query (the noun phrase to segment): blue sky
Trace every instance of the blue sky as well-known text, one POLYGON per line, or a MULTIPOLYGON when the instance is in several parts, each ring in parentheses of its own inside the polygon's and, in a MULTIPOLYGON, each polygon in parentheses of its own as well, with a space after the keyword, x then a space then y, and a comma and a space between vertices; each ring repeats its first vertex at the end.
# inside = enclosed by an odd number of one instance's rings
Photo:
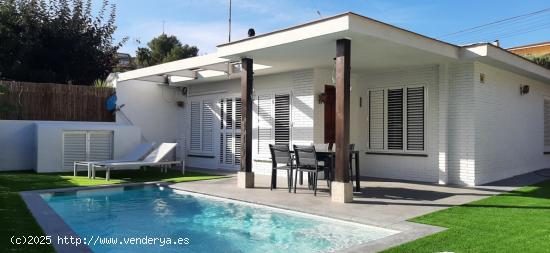
MULTIPOLYGON (((246 37, 246 31, 252 27, 259 34, 319 19, 318 10, 324 17, 350 11, 363 15, 422 34, 439 39, 443 35, 498 20, 532 12, 550 7, 548 0, 498 1, 465 0, 457 1, 418 0, 414 1, 354 0, 342 1, 316 0, 273 0, 269 1, 233 0, 233 40, 246 37)), ((227 42, 227 26, 228 0, 111 0, 117 7, 117 31, 114 37, 118 40, 126 36, 130 39, 120 51, 134 55, 137 46, 143 46, 154 37, 162 33, 163 19, 165 23, 165 32, 176 36, 184 43, 198 46, 201 54, 214 52, 216 45, 227 42)), ((520 21, 500 26, 478 33, 445 38, 448 42, 461 44, 492 40, 500 35, 501 46, 507 47, 550 40, 550 11, 520 21), (532 31, 518 35, 519 31, 532 31)), ((100 0, 94 0, 94 4, 99 4, 100 0)))

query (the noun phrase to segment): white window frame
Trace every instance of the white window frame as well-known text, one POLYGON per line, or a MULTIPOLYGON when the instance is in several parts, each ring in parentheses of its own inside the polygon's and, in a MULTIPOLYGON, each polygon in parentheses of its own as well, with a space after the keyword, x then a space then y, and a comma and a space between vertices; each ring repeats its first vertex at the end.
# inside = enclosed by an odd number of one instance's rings
POLYGON ((428 142, 428 124, 429 120, 428 109, 428 85, 424 83, 418 83, 416 84, 398 85, 382 87, 379 87, 367 89, 366 100, 366 105, 367 122, 366 126, 367 130, 366 142, 367 152, 386 153, 392 153, 415 154, 426 155, 429 149, 428 142), (424 89, 424 136, 424 150, 408 150, 407 147, 407 88, 417 88, 422 86, 424 89), (391 89, 403 89, 403 138, 402 136, 403 143, 403 149, 388 149, 388 108, 387 104, 388 90, 391 89), (369 111, 370 101, 369 92, 374 91, 380 91, 384 90, 383 106, 384 114, 383 127, 384 131, 383 142, 384 140, 383 149, 371 149, 369 145, 370 127, 370 116, 369 111))

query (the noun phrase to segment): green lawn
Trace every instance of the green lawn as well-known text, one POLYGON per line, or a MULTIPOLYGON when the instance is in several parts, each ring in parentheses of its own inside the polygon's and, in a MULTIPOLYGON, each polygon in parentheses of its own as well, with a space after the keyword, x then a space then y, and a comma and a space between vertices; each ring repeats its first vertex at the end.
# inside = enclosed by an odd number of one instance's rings
POLYGON ((448 230, 387 250, 386 252, 550 252, 550 180, 532 186, 524 187, 518 190, 487 198, 482 200, 451 208, 412 219, 412 222, 434 225, 448 228, 448 230))
MULTIPOLYGON (((159 169, 152 168, 145 171, 141 170, 125 171, 115 171, 111 172, 111 176, 112 180, 106 181, 102 178, 97 178, 94 180, 89 179, 85 176, 79 176, 75 177, 70 174, 38 174, 31 172, 0 172, 0 251, 5 252, 54 252, 53 247, 49 246, 17 246, 10 243, 11 236, 38 235, 44 235, 38 224, 37 224, 18 193, 20 191, 44 189, 83 186, 92 186, 97 185, 152 181, 177 182, 193 181, 220 178, 220 176, 189 172, 182 176, 180 171, 170 171, 167 173, 161 173, 159 169)), ((104 175, 100 171, 99 176, 104 175)))

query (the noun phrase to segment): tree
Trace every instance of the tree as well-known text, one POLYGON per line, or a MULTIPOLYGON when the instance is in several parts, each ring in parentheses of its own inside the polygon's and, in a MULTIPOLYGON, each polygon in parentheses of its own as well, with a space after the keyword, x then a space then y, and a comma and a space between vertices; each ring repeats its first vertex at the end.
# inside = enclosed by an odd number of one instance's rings
POLYGON ((169 36, 165 34, 163 34, 153 39, 147 44, 148 48, 139 47, 136 52, 136 56, 137 62, 139 67, 144 67, 158 64, 173 61, 187 58, 197 56, 199 49, 195 46, 189 46, 188 44, 182 45, 180 41, 173 35, 169 36))
POLYGON ((136 52, 136 57, 137 65, 143 67, 153 65, 152 62, 152 53, 150 49, 149 48, 145 48, 139 47, 138 48, 136 52))
POLYGON ((92 0, 0 0, 0 74, 0 78, 22 81, 39 82, 69 83, 91 85, 97 79, 104 79, 116 64, 116 52, 122 46, 126 39, 118 43, 113 42, 113 35, 116 29, 115 22, 115 15, 116 9, 114 4, 110 4, 108 0, 103 0, 96 16, 92 15, 92 0))

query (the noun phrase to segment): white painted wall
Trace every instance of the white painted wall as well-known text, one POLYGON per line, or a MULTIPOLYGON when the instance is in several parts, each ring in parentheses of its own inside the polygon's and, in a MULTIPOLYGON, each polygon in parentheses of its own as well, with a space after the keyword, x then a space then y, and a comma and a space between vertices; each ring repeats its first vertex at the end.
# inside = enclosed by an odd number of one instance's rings
MULTIPOLYGON (((131 80, 127 81, 117 82, 117 106, 125 105, 116 115, 116 124, 140 126, 142 132, 144 141, 157 143, 178 141, 180 125, 182 122, 181 118, 184 108, 180 108, 176 104, 177 101, 184 100, 180 90, 176 88, 144 81, 131 80)), ((182 157, 182 145, 178 145, 177 150, 177 158, 182 157)))
POLYGON ((0 171, 29 170, 34 169, 35 159, 35 140, 34 121, 3 120, 0 120, 0 171))
POLYGON ((543 154, 545 148, 543 143, 544 135, 543 96, 550 97, 550 83, 544 83, 504 70, 477 62, 474 65, 474 71, 475 121, 475 184, 479 185, 493 181, 536 170, 550 167, 550 155, 543 154), (519 90, 521 85, 530 85, 530 92, 522 96, 519 90), (485 74, 485 83, 480 83, 479 77, 481 73, 485 74))
POLYGON ((136 146, 141 143, 141 132, 139 127, 110 123, 94 122, 37 121, 27 121, 1 120, 0 125, 0 171, 25 170, 35 170, 38 172, 62 172, 62 134, 64 130, 106 130, 114 132, 114 158, 119 158, 129 152, 136 146))
POLYGON ((141 143, 141 132, 139 127, 126 125, 122 125, 110 123, 85 123, 63 122, 41 122, 33 124, 36 138, 35 147, 35 157, 36 157, 34 169, 39 173, 50 172, 63 172, 62 147, 63 131, 81 130, 88 131, 98 130, 107 131, 113 131, 113 155, 114 159, 120 158, 132 151, 137 146, 141 143))

